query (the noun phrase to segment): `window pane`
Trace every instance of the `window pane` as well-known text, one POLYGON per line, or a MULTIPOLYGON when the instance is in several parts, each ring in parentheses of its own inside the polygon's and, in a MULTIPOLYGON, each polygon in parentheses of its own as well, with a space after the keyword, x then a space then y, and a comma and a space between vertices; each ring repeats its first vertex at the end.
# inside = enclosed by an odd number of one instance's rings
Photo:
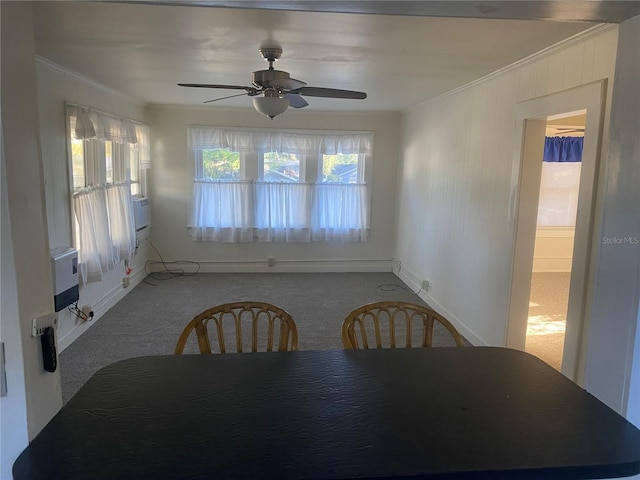
POLYGON ((139 181, 139 162, 140 154, 139 150, 135 149, 136 148, 131 148, 129 157, 130 161, 130 165, 129 167, 130 173, 129 178, 132 182, 139 181))
POLYGON ((322 183, 344 183, 349 184, 360 183, 358 168, 358 154, 338 154, 334 155, 323 155, 322 162, 322 183))
POLYGON ((292 153, 272 152, 268 152, 264 154, 264 165, 263 180, 266 182, 298 182, 300 174, 300 161, 297 155, 292 153))
POLYGON ((72 139, 71 143, 72 149, 72 158, 73 180, 73 188, 76 189, 82 188, 86 186, 85 177, 84 154, 84 146, 82 140, 72 139))
POLYGON ((112 142, 110 141, 104 141, 105 155, 106 177, 106 183, 113 183, 114 179, 113 174, 113 163, 112 142))
POLYGON ((234 152, 227 149, 201 149, 202 157, 202 175, 204 179, 219 180, 238 180, 240 177, 240 156, 238 152, 234 152))
POLYGON ((139 183, 140 179, 139 164, 140 152, 136 145, 131 144, 129 151, 129 178, 131 182, 131 194, 136 195, 140 194, 140 185, 139 183))
POLYGON ((76 117, 70 117, 70 123, 72 158, 73 182, 73 189, 79 189, 86 186, 84 156, 84 148, 83 141, 76 138, 75 135, 76 117))

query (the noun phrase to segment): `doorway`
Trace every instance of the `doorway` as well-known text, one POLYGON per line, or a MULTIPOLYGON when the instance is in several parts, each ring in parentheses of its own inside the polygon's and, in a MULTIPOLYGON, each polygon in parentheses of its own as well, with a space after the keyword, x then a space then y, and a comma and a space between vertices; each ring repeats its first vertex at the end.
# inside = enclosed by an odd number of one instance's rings
POLYGON ((586 118, 586 110, 576 114, 559 114, 547 118, 544 151, 538 203, 533 265, 532 269, 525 351, 538 357, 557 370, 561 371, 565 334, 575 233, 582 151, 586 118))
POLYGON ((568 301, 560 371, 566 376, 579 384, 583 383, 584 364, 592 281, 591 276, 593 223, 600 144, 602 133, 603 103, 606 81, 599 81, 554 94, 520 103, 517 107, 516 138, 522 139, 515 148, 512 181, 512 211, 514 222, 514 244, 507 332, 507 347, 526 350, 528 320, 537 225, 544 145, 548 118, 561 115, 585 115, 584 142, 578 193, 574 240, 570 264, 568 301))

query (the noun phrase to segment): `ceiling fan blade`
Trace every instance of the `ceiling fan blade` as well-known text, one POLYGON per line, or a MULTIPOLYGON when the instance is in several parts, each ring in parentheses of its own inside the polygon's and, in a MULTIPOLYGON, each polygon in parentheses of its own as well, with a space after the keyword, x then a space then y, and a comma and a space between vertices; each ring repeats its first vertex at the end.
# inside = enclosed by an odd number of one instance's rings
POLYGON ((309 105, 307 101, 299 95, 297 94, 293 94, 289 93, 284 96, 288 99, 289 99, 290 105, 291 107, 296 108, 301 108, 305 107, 309 105))
POLYGON ((244 90, 250 93, 254 93, 258 91, 255 87, 243 86, 231 85, 209 84, 182 83, 178 83, 177 85, 183 87, 206 88, 229 89, 244 90))
POLYGON ((240 96, 244 96, 249 95, 246 93, 240 93, 242 94, 238 94, 222 97, 213 99, 202 102, 204 103, 209 103, 226 99, 240 96))
POLYGON ((367 99, 367 94, 363 92, 319 87, 310 87, 306 86, 294 90, 289 93, 293 93, 308 96, 332 98, 355 99, 367 99))
POLYGON ((288 90, 293 90, 298 89, 305 86, 306 84, 305 82, 291 78, 280 78, 269 82, 270 86, 288 90))

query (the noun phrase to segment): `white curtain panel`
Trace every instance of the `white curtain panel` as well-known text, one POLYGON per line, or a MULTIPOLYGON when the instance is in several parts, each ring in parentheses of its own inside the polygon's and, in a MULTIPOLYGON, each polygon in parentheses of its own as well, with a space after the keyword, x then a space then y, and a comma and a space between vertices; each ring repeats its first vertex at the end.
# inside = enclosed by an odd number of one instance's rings
POLYGON ((102 280, 104 272, 114 268, 119 261, 118 253, 114 248, 110 238, 108 209, 107 204, 106 192, 104 188, 90 188, 74 194, 74 208, 79 227, 79 243, 78 247, 81 277, 84 283, 102 280))
POLYGON ((136 132, 134 125, 131 121, 92 111, 90 111, 91 116, 96 132, 97 139, 111 141, 118 144, 127 143, 133 144, 137 143, 136 132))
POLYGON ((194 240, 228 242, 250 242, 253 238, 253 185, 248 182, 216 182, 194 181, 193 205, 190 223, 190 235, 194 240))
POLYGON ((119 259, 125 259, 131 262, 136 246, 136 237, 135 224, 133 212, 133 203, 131 193, 130 185, 127 181, 126 183, 108 185, 106 189, 109 218, 110 235, 111 241, 119 259))
POLYGON ((296 132, 253 129, 240 130, 228 128, 198 127, 188 127, 188 144, 193 148, 219 148, 241 153, 249 152, 260 153, 272 151, 305 154, 371 154, 373 138, 371 133, 358 132, 352 133, 339 133, 316 131, 311 132, 303 131, 296 132))
POLYGON ((368 216, 367 208, 368 204, 366 186, 358 184, 320 184, 315 186, 315 198, 313 207, 312 226, 312 240, 317 241, 323 240, 332 241, 366 241, 368 236, 368 228, 365 228, 368 216))
POLYGON ((67 116, 76 118, 75 125, 74 134, 76 138, 84 140, 95 138, 99 140, 105 140, 120 144, 125 143, 135 144, 138 142, 137 137, 137 124, 130 120, 96 111, 89 108, 73 105, 66 105, 67 116))
POLYGON ((88 111, 84 109, 78 108, 74 110, 76 119, 74 132, 77 139, 88 139, 96 137, 96 131, 88 111))
POLYGON ((289 183, 275 183, 257 182, 255 186, 256 210, 255 216, 256 220, 256 232, 259 241, 307 242, 311 241, 311 208, 315 186, 311 184, 289 183))

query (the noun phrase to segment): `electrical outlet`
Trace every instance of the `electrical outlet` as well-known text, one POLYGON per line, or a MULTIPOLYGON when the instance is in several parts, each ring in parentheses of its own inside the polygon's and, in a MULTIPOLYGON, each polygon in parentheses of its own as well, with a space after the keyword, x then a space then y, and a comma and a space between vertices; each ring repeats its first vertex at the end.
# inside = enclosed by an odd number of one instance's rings
POLYGON ((396 268, 398 272, 400 272, 402 268, 402 262, 400 260, 396 260, 396 268))
POLYGON ((270 256, 269 258, 268 256, 268 266, 272 267, 273 266, 275 265, 275 257, 270 256))
POLYGON ((123 288, 125 288, 129 287, 130 283, 130 278, 128 277, 123 277, 122 280, 123 288))
POLYGON ((422 290, 426 292, 430 291, 430 290, 432 287, 432 285, 430 281, 428 280, 422 280, 421 285, 422 290))
POLYGON ((37 337, 42 335, 47 327, 55 327, 57 324, 57 314, 49 314, 36 318, 34 318, 32 322, 32 336, 37 337))
POLYGON ((93 313, 90 305, 83 305, 81 309, 82 312, 85 316, 85 318, 90 319, 93 317, 93 313))

